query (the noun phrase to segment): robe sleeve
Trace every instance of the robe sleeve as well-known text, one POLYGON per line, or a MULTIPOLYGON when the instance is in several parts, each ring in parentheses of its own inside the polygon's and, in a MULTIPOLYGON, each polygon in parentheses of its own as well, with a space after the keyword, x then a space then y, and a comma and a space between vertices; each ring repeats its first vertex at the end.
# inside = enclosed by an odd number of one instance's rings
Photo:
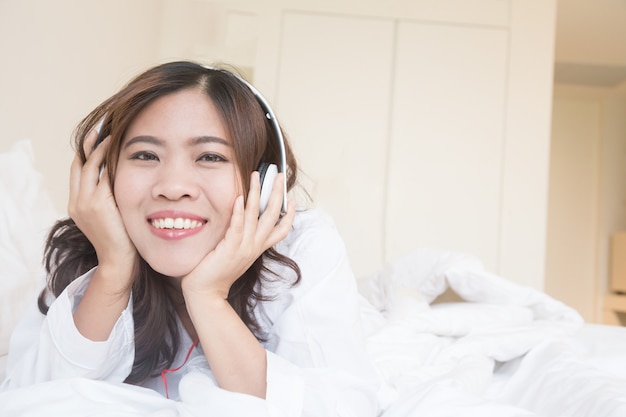
POLYGON ((72 282, 51 304, 47 315, 43 315, 37 308, 36 303, 32 302, 32 307, 18 325, 12 335, 9 348, 6 378, 2 385, 2 391, 41 382, 74 377, 121 382, 130 374, 134 358, 134 331, 131 300, 118 319, 108 339, 101 342, 92 341, 81 335, 74 324, 73 313, 81 299, 95 268, 72 282))
POLYGON ((358 291, 343 242, 331 221, 314 211, 305 216, 304 224, 296 225, 296 237, 287 242, 286 254, 299 265, 301 272, 301 282, 279 295, 266 311, 271 324, 266 345, 267 353, 267 386, 266 399, 271 416, 332 416, 343 417, 352 416, 365 417, 378 415, 379 409, 376 395, 381 382, 367 353, 360 320, 358 291))

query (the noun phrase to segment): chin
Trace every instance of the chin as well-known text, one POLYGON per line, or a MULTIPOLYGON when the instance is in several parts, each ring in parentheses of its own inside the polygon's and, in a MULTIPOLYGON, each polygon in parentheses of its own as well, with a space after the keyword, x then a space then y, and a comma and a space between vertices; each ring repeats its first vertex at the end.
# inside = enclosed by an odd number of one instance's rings
POLYGON ((181 264, 174 263, 161 260, 154 262, 148 262, 148 263, 152 269, 161 274, 170 277, 177 278, 181 278, 187 275, 193 271, 198 263, 191 265, 189 263, 181 264))

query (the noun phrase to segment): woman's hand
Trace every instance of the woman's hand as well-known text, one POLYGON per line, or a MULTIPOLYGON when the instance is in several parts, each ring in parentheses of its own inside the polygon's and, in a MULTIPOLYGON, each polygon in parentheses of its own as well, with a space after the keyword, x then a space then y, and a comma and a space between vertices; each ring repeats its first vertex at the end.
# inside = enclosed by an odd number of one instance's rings
MULTIPOLYGON (((109 141, 108 137, 94 150, 94 145, 97 138, 97 132, 94 128, 86 137, 83 143, 83 149, 87 159, 84 165, 77 151, 70 169, 70 187, 68 209, 69 215, 95 248, 99 266, 114 271, 124 272, 133 268, 137 257, 136 249, 129 238, 123 223, 112 192, 108 176, 105 172, 100 175, 109 141)), ((125 285, 130 283, 129 276, 125 285)))
POLYGON ((275 179, 267 208, 259 218, 260 187, 258 171, 252 174, 248 201, 244 209, 243 196, 239 196, 235 201, 230 224, 222 241, 200 263, 191 273, 182 278, 182 288, 189 317, 197 334, 208 362, 220 387, 224 389, 265 398, 266 392, 267 367, 265 350, 227 301, 228 293, 234 281, 242 275, 263 252, 283 239, 290 230, 295 214, 294 201, 289 201, 286 214, 281 218, 283 187, 283 174, 279 174, 275 179))
POLYGON ((128 304, 133 280, 133 272, 138 255, 125 229, 113 195, 107 173, 99 177, 109 139, 105 139, 94 151, 93 146, 98 136, 94 128, 85 139, 83 145, 87 161, 83 164, 78 152, 72 163, 70 173, 70 194, 68 206, 69 215, 95 248, 98 260, 98 267, 91 279, 82 299, 75 311, 73 316, 76 327, 83 336, 91 340, 98 341, 107 340, 118 318, 128 304))
POLYGON ((239 196, 235 201, 230 224, 222 241, 200 263, 193 271, 182 279, 182 289, 186 299, 193 294, 202 294, 203 298, 207 296, 216 296, 225 300, 234 281, 242 275, 263 252, 285 238, 291 228, 295 214, 294 204, 291 200, 288 204, 287 211, 281 218, 281 211, 283 192, 283 173, 279 173, 274 182, 267 208, 259 218, 260 185, 258 172, 252 172, 251 183, 246 206, 244 207, 243 196, 239 196))

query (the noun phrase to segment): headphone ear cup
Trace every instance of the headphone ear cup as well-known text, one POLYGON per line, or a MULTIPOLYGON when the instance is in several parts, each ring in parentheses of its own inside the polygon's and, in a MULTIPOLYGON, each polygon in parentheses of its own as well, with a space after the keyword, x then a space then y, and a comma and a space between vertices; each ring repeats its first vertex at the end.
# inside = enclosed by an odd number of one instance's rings
POLYGON ((261 188, 260 192, 259 215, 263 213, 267 207, 269 200, 272 188, 276 177, 278 173, 277 165, 273 164, 267 163, 262 162, 258 167, 258 171, 260 175, 260 184, 261 188))

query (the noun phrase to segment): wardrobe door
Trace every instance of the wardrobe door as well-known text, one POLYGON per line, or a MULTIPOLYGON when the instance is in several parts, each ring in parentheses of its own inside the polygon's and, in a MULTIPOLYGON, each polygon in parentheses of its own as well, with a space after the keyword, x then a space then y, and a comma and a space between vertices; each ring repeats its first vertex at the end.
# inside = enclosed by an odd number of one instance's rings
POLYGON ((466 252, 479 257, 490 271, 497 271, 500 227, 507 72, 507 30, 497 27, 400 22, 398 26, 393 90, 391 147, 387 212, 387 258, 392 259, 402 255, 419 246, 466 252))
POLYGON ((281 119, 291 139, 304 174, 302 181, 313 198, 313 203, 331 214, 345 240, 354 271, 358 275, 367 274, 379 269, 383 259, 384 217, 389 109, 393 58, 393 21, 387 20, 297 12, 286 12, 283 16, 276 105, 281 119))

